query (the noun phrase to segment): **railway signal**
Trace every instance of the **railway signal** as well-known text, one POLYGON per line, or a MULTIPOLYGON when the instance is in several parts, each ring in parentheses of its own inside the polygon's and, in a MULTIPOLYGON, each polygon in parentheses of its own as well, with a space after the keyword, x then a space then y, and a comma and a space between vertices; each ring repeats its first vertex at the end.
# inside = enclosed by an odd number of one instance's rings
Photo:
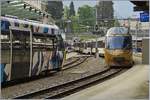
POLYGON ((95 27, 95 31, 98 31, 98 25, 96 23, 95 27))

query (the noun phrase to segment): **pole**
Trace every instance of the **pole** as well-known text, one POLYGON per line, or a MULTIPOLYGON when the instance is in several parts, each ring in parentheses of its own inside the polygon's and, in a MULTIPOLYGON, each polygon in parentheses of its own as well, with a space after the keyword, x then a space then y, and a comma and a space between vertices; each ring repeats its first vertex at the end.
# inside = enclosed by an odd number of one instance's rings
POLYGON ((136 29, 136 44, 135 47, 137 52, 137 42, 138 30, 138 23, 139 25, 138 20, 137 18, 136 29))
MULTIPOLYGON (((96 38, 95 51, 95 58, 98 58, 99 57, 98 50, 98 44, 97 46, 98 42, 97 44, 97 38, 98 36, 96 32, 96 38)), ((97 5, 96 7, 96 25, 98 25, 98 21, 97 18, 98 20, 97 15, 98 15, 97 12, 97 5)), ((96 31, 97 31, 97 30, 96 29, 96 31)))

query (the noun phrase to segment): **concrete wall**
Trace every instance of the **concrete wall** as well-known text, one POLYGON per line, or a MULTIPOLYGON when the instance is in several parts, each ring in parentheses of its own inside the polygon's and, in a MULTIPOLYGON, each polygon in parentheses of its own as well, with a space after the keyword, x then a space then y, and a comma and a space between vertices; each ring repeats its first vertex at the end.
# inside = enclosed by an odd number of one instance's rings
POLYGON ((143 38, 142 41, 142 64, 150 64, 149 61, 149 40, 150 38, 143 38))

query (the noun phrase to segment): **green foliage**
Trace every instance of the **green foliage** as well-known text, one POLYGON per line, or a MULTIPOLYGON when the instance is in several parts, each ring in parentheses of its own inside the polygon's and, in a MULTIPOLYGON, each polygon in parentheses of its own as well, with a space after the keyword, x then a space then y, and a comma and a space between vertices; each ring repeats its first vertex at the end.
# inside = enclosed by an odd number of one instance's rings
POLYGON ((64 13, 63 11, 64 15, 64 19, 69 19, 69 10, 68 6, 65 6, 64 9, 64 13))
POLYGON ((120 26, 120 24, 118 20, 116 19, 114 22, 114 26, 116 27, 120 26))
POLYGON ((78 36, 81 40, 85 40, 94 39, 96 38, 96 35, 90 34, 78 34, 78 36))
POLYGON ((75 11, 73 2, 70 3, 70 4, 69 17, 74 16, 75 16, 75 11))
POLYGON ((66 27, 67 29, 69 24, 69 28, 70 28, 72 33, 80 33, 90 31, 94 30, 93 29, 93 25, 94 27, 96 19, 95 16, 95 8, 93 7, 87 6, 89 5, 84 5, 84 6, 79 8, 78 11, 78 12, 76 15, 75 13, 70 16, 71 6, 73 2, 70 4, 70 8, 66 6, 64 8, 64 18, 63 16, 64 20, 64 30, 66 27), (68 20, 72 21, 69 23, 67 23, 68 20))
POLYGON ((70 18, 72 22, 72 28, 73 32, 78 32, 79 28, 78 20, 78 16, 71 16, 71 18, 70 18))
POLYGON ((65 21, 64 21, 65 23, 64 23, 64 27, 66 27, 66 28, 70 28, 71 32, 76 32, 74 30, 76 30, 77 27, 78 27, 78 23, 77 23, 77 20, 78 18, 75 15, 74 5, 73 2, 70 3, 70 7, 68 8, 68 6, 66 6, 64 7, 64 19, 65 21), (71 23, 67 23, 68 20, 71 20, 71 23), (69 24, 67 25, 67 24, 69 24), (68 26, 69 25, 69 26, 68 26))
POLYGON ((63 5, 62 1, 48 1, 48 4, 46 8, 47 8, 48 13, 50 13, 52 18, 56 20, 57 19, 61 19, 63 15, 63 5))
POLYGON ((80 23, 84 25, 92 26, 95 25, 95 19, 96 21, 95 14, 95 9, 94 8, 87 5, 83 5, 85 6, 79 7, 78 11, 80 23))

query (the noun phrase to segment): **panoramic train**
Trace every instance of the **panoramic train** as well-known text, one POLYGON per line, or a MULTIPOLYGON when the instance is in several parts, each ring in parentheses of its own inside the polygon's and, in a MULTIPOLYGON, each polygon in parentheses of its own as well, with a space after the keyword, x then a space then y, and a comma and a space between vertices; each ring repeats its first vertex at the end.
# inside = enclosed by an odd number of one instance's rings
POLYGON ((111 28, 107 31, 107 32, 105 40, 105 46, 104 53, 105 61, 108 66, 119 67, 119 66, 130 67, 132 66, 134 62, 133 63, 132 50, 132 37, 130 33, 129 35, 129 31, 128 28, 122 27, 113 27, 111 28))
POLYGON ((51 25, 43 24, 41 23, 28 20, 20 20, 20 19, 1 16, 1 36, 0 34, 1 40, 1 62, 0 66, 1 68, 1 83, 4 83, 13 80, 15 80, 28 77, 35 76, 42 74, 42 75, 48 73, 53 70, 54 71, 62 70, 61 69, 63 64, 65 53, 64 54, 65 49, 64 45, 64 41, 58 27, 55 25, 51 25))
MULTIPOLYGON (((96 40, 94 39, 90 40, 87 41, 74 43, 74 45, 73 46, 75 51, 80 53, 87 54, 95 54, 96 48, 96 40)), ((98 39, 97 42, 97 46, 99 53, 100 56, 105 56, 103 55, 104 53, 103 47, 104 48, 105 47, 104 38, 105 37, 102 37, 98 39)))

